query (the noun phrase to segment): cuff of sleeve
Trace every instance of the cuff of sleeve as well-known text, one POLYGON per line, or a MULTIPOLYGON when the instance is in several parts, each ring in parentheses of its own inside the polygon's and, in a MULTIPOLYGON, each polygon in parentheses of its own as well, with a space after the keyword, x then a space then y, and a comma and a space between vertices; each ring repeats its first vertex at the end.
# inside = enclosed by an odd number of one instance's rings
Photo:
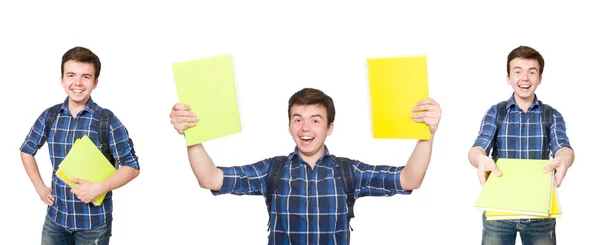
POLYGON ((37 152, 37 148, 31 146, 26 142, 21 145, 20 150, 22 152, 30 155, 35 156, 37 152))
POLYGON ((400 166, 395 179, 396 183, 396 186, 400 187, 397 190, 399 194, 402 194, 407 195, 412 194, 412 190, 404 190, 401 184, 400 178, 401 174, 400 174, 403 169, 406 166, 400 166))
POLYGON ((474 147, 480 147, 484 150, 486 154, 489 154, 491 150, 491 147, 486 148, 486 146, 488 146, 492 144, 487 144, 489 143, 482 139, 477 139, 473 145, 471 146, 474 147))
POLYGON ((221 188, 219 191, 215 191, 211 190, 210 191, 213 196, 230 193, 233 191, 233 181, 229 181, 232 176, 235 176, 235 172, 234 168, 230 167, 221 167, 217 166, 217 168, 221 169, 223 172, 223 180, 221 188))

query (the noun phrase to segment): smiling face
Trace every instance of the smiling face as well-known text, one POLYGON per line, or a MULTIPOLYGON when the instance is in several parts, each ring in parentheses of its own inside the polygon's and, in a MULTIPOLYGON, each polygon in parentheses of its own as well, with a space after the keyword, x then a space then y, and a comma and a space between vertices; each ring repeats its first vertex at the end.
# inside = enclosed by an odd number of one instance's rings
POLYGON ((531 59, 515 58, 509 62, 509 73, 507 77, 507 81, 512 87, 515 93, 515 100, 518 102, 533 102, 535 97, 535 91, 537 87, 541 82, 542 77, 540 70, 540 66, 537 60, 531 59))
POLYGON ((64 68, 61 80, 62 85, 69 98, 69 105, 75 108, 84 108, 90 97, 92 90, 96 88, 97 82, 93 63, 81 62, 74 60, 70 60, 64 63, 64 68))
POLYGON ((327 111, 325 107, 321 105, 303 105, 293 104, 290 109, 290 115, 289 132, 296 144, 299 154, 306 161, 310 161, 307 159, 318 159, 325 153, 324 144, 326 137, 330 135, 333 129, 333 123, 328 124, 327 115, 327 111))

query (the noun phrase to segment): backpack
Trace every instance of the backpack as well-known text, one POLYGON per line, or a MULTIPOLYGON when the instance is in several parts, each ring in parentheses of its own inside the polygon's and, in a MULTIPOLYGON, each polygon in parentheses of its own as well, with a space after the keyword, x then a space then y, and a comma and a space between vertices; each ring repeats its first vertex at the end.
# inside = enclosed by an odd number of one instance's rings
MULTIPOLYGON (((497 104, 496 125, 496 129, 493 136, 492 141, 494 144, 492 154, 492 159, 496 162, 498 158, 497 135, 500 128, 503 122, 506 112, 505 113, 507 101, 502 101, 497 104)), ((550 138, 550 128, 552 120, 552 116, 554 115, 554 108, 548 105, 544 104, 540 101, 540 107, 544 114, 545 120, 544 118, 545 128, 545 132, 549 142, 550 138)))
MULTIPOLYGON (((353 209, 355 201, 354 193, 353 189, 354 183, 353 175, 351 169, 352 166, 348 158, 340 157, 336 157, 337 169, 341 176, 344 191, 347 197, 348 215, 348 223, 354 217, 354 213, 353 209)), ((271 211, 271 199, 279 183, 281 173, 284 165, 287 161, 287 156, 278 156, 273 159, 273 162, 269 168, 268 174, 267 185, 267 192, 265 199, 269 215, 270 215, 271 211)), ((268 231, 269 231, 271 224, 269 219, 268 227, 268 231)), ((351 226, 351 230, 353 230, 351 226)))
MULTIPOLYGON (((101 149, 100 149, 103 154, 115 168, 118 168, 118 164, 116 164, 116 161, 112 155, 109 147, 107 126, 108 126, 113 116, 113 113, 106 109, 102 109, 101 118, 98 122, 98 127, 99 131, 98 134, 100 141, 101 145, 101 149)), ((49 113, 46 119, 46 123, 44 129, 46 137, 49 137, 49 132, 52 124, 55 119, 62 104, 58 104, 53 106, 49 109, 49 113)))

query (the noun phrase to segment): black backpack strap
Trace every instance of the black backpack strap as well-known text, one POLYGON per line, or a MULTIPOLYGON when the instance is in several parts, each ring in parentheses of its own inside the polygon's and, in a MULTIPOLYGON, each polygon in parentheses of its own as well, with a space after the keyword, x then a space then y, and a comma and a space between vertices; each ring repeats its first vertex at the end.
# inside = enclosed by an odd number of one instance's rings
POLYGON ((110 132, 110 126, 111 120, 114 114, 110 111, 106 109, 102 109, 101 116, 100 120, 98 121, 99 125, 98 128, 99 130, 98 135, 100 140, 101 148, 100 150, 103 154, 115 168, 119 167, 110 150, 110 144, 108 141, 108 135, 110 132))
MULTIPOLYGON (((545 133, 547 137, 547 140, 549 146, 550 144, 550 130, 552 122, 553 122, 554 110, 551 106, 544 104, 540 101, 541 107, 542 112, 544 113, 545 133)), ((548 158, 549 160, 549 155, 548 158)))
MULTIPOLYGON (((337 157, 336 160, 338 168, 338 172, 339 172, 343 182, 343 186, 347 197, 348 215, 348 223, 354 216, 354 206, 355 202, 354 189, 354 183, 352 166, 351 161, 347 158, 341 157, 337 157)), ((354 230, 351 228, 350 226, 351 230, 354 230)))
POLYGON ((46 121, 44 127, 44 133, 48 140, 49 137, 49 133, 53 122, 58 114, 59 111, 62 104, 56 104, 49 109, 49 112, 46 118, 46 121))
POLYGON ((502 101, 497 104, 496 124, 496 128, 494 134, 492 138, 493 149, 492 150, 492 159, 497 162, 499 152, 498 151, 497 140, 497 136, 504 119, 506 112, 506 106, 507 102, 506 101, 502 101))
POLYGON ((265 200, 269 216, 268 229, 269 232, 271 225, 270 220, 272 196, 275 192, 278 186, 279 181, 282 171, 287 159, 287 156, 278 156, 273 158, 273 161, 269 168, 267 180, 267 192, 265 195, 265 200))

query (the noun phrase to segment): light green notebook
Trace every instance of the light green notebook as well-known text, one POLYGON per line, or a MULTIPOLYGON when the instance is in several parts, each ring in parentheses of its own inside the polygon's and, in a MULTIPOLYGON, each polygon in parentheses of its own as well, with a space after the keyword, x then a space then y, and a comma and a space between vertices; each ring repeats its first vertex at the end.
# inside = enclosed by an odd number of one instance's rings
POLYGON ((551 160, 513 159, 499 158, 496 163, 498 169, 502 172, 502 176, 498 177, 492 174, 488 178, 486 183, 483 187, 478 198, 475 203, 475 208, 479 210, 513 213, 531 215, 548 216, 551 210, 552 192, 554 183, 553 172, 547 173, 543 172, 544 167, 550 163, 551 160))
MULTIPOLYGON (((72 188, 77 188, 78 185, 71 181, 72 178, 77 178, 89 181, 93 183, 101 182, 107 179, 116 172, 115 168, 108 160, 86 134, 81 138, 76 140, 71 149, 61 163, 59 164, 56 176, 72 188)), ((107 193, 103 193, 95 198, 92 203, 97 206, 101 205, 107 193)))
POLYGON ((560 218, 562 215, 562 209, 559 202, 556 187, 554 187, 552 193, 552 201, 551 210, 548 215, 531 215, 515 213, 502 212, 490 211, 486 211, 486 220, 500 220, 523 219, 533 219, 556 218, 560 218))
POLYGON ((190 105, 192 112, 196 113, 199 120, 196 126, 186 129, 185 132, 186 143, 188 146, 205 142, 214 139, 234 134, 241 132, 241 125, 236 88, 233 69, 232 56, 230 55, 217 56, 172 64, 172 69, 174 77, 179 103, 190 105))

